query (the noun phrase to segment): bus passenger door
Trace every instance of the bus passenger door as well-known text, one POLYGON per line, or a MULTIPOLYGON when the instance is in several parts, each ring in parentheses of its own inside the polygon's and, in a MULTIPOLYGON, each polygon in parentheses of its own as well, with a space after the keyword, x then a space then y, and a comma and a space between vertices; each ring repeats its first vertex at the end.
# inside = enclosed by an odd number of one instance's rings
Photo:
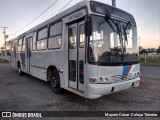
POLYGON ((69 38, 68 39, 69 57, 69 64, 68 62, 69 66, 68 64, 69 70, 69 87, 76 89, 77 89, 77 23, 75 24, 73 24, 69 26, 68 35, 69 38))
POLYGON ((79 22, 78 25, 78 47, 77 45, 78 49, 78 90, 83 91, 84 91, 84 77, 85 73, 84 70, 85 56, 85 33, 84 33, 85 31, 84 30, 85 24, 84 20, 83 22, 79 22))
POLYGON ((15 43, 13 43, 13 51, 11 61, 13 67, 16 68, 17 67, 16 60, 17 62, 16 58, 17 46, 17 42, 15 43))
POLYGON ((69 87, 76 89, 80 91, 85 91, 83 90, 84 82, 84 68, 85 52, 85 45, 84 41, 85 37, 84 32, 84 22, 78 22, 80 23, 76 23, 69 26, 68 35, 68 40, 69 46, 68 44, 69 50, 69 64, 68 62, 69 66, 69 87))
POLYGON ((32 37, 28 38, 27 37, 27 41, 26 44, 27 42, 26 47, 27 45, 26 54, 26 67, 27 73, 30 73, 30 60, 32 47, 32 37))

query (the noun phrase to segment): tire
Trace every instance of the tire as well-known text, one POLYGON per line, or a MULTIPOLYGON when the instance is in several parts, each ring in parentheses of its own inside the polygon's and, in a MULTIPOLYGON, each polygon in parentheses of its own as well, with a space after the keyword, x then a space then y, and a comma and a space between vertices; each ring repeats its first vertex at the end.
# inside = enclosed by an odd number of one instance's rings
POLYGON ((49 74, 49 77, 48 75, 50 83, 52 91, 58 94, 61 94, 62 93, 62 89, 60 84, 60 80, 58 71, 54 70, 55 71, 48 71, 52 74, 49 74))
POLYGON ((20 63, 19 62, 17 67, 18 69, 18 73, 21 77, 23 74, 23 72, 22 72, 20 63))

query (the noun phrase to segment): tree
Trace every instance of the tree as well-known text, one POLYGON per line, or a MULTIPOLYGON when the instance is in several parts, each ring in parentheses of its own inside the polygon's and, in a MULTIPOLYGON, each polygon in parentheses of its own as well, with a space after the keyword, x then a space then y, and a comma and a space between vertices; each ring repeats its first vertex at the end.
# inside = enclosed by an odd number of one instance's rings
MULTIPOLYGON (((12 40, 8 40, 10 41, 6 41, 6 47, 9 49, 11 49, 12 45, 12 40)), ((5 42, 4 45, 5 47, 5 42)))
POLYGON ((157 50, 157 55, 160 54, 160 45, 159 48, 157 50))
POLYGON ((147 53, 146 49, 142 49, 140 52, 140 54, 147 54, 147 53))
POLYGON ((1 47, 1 49, 4 49, 4 47, 1 47))
POLYGON ((139 51, 140 53, 143 49, 143 47, 141 46, 139 46, 139 51))

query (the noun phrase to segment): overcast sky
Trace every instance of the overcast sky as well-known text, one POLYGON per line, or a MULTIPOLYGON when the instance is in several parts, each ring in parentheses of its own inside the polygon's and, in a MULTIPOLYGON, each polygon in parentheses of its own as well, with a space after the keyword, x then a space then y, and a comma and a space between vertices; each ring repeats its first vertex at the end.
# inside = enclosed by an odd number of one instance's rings
MULTIPOLYGON (((6 33, 10 36, 7 40, 13 38, 31 28, 41 23, 49 18, 53 16, 57 13, 64 10, 69 7, 82 0, 58 0, 54 5, 35 21, 31 24, 24 28, 24 27, 32 21, 46 9, 57 0, 0 0, 0 27, 3 26, 8 27, 8 29, 6 29, 6 33), (67 5, 68 1, 69 2, 71 3, 67 5)), ((149 48, 153 47, 158 48, 159 45, 160 47, 160 0, 116 0, 117 2, 117 7, 126 11, 132 14, 135 18, 137 23, 138 31, 138 36, 140 36, 140 45, 144 47, 145 48, 149 48)), ((0 29, 0 47, 4 42, 3 33, 3 29, 0 29)), ((111 5, 111 0, 98 0, 108 4, 111 5)))

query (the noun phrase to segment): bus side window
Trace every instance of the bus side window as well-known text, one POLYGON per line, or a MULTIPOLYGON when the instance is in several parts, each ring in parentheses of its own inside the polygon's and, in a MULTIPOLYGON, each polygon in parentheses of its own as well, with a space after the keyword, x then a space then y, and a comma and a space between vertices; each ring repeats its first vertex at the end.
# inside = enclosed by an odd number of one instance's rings
POLYGON ((16 56, 17 48, 16 50, 17 43, 14 43, 13 48, 13 52, 15 58, 16 56))
POLYGON ((85 40, 84 28, 84 24, 83 24, 81 25, 80 26, 80 38, 79 43, 80 41, 79 46, 80 48, 84 48, 85 40))
POLYGON ((36 32, 33 33, 33 38, 32 43, 33 41, 32 47, 32 51, 35 51, 36 49, 36 32))
POLYGON ((62 22, 59 22, 50 26, 49 37, 50 37, 48 43, 48 48, 51 49, 57 49, 61 48, 62 44, 62 22))
POLYGON ((25 37, 23 37, 22 44, 22 51, 25 51, 25 37))
POLYGON ((22 51, 22 38, 18 40, 18 49, 17 47, 19 53, 20 52, 22 51))
POLYGON ((48 28, 46 27, 38 31, 38 35, 37 46, 37 50, 43 50, 47 49, 47 42, 48 32, 48 28))
POLYGON ((76 71, 77 73, 76 68, 76 61, 74 60, 69 60, 69 80, 74 81, 76 81, 76 71))

